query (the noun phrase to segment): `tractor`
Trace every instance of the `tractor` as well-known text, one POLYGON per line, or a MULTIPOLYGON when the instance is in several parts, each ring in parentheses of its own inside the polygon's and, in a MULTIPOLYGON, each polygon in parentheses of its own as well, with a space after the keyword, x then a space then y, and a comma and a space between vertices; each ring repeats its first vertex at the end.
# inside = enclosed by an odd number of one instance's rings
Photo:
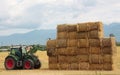
POLYGON ((22 69, 39 69, 41 67, 41 63, 37 56, 36 56, 32 53, 29 52, 31 51, 27 51, 26 48, 27 47, 18 46, 20 47, 13 47, 10 49, 10 53, 9 54, 5 59, 4 65, 7 70, 22 69))

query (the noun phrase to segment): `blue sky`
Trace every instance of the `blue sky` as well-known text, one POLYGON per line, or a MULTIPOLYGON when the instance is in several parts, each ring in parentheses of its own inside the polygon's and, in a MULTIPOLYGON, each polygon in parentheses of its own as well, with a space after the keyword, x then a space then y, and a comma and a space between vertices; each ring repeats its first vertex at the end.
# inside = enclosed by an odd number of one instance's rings
POLYGON ((0 0, 0 36, 4 36, 9 35, 16 33, 25 33, 33 30, 40 29, 55 29, 57 25, 57 24, 70 23, 86 22, 91 21, 101 21, 105 24, 109 24, 113 22, 120 22, 120 0, 0 0))

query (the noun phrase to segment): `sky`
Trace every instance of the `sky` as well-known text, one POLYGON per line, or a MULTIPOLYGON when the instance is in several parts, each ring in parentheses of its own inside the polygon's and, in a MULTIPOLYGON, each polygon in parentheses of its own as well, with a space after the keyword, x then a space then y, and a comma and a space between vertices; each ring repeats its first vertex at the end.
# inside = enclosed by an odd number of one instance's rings
POLYGON ((35 30, 46 29, 55 29, 58 24, 62 24, 66 23, 70 24, 77 23, 93 21, 101 21, 105 24, 109 24, 115 22, 120 22, 120 0, 0 0, 0 36, 6 36, 17 33, 24 33, 35 30))

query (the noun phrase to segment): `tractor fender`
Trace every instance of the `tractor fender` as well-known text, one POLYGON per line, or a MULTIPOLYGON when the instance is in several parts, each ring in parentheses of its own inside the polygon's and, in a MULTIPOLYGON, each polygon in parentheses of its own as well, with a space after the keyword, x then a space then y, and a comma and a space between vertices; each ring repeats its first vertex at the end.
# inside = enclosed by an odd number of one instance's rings
POLYGON ((29 59, 33 60, 33 61, 35 64, 38 58, 36 56, 32 55, 28 55, 24 57, 26 58, 24 59, 29 59))
POLYGON ((5 58, 6 60, 8 57, 12 57, 13 58, 17 61, 20 59, 18 57, 13 55, 10 55, 5 58))

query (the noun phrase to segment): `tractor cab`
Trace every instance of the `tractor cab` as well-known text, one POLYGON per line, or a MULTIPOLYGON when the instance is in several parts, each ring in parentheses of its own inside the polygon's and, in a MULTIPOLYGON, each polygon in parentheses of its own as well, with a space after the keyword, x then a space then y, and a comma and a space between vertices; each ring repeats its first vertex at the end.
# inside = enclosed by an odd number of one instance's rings
POLYGON ((38 57, 31 53, 31 55, 28 51, 27 53, 26 47, 20 47, 22 46, 18 47, 15 47, 11 48, 10 53, 5 59, 5 60, 4 64, 6 69, 10 70, 15 69, 23 69, 21 68, 26 69, 35 69, 33 68, 37 69, 41 67, 41 64, 39 59, 38 58, 38 57))
POLYGON ((25 48, 26 47, 20 47, 18 48, 11 48, 10 53, 10 54, 15 55, 21 58, 25 55, 27 54, 27 52, 25 48))

